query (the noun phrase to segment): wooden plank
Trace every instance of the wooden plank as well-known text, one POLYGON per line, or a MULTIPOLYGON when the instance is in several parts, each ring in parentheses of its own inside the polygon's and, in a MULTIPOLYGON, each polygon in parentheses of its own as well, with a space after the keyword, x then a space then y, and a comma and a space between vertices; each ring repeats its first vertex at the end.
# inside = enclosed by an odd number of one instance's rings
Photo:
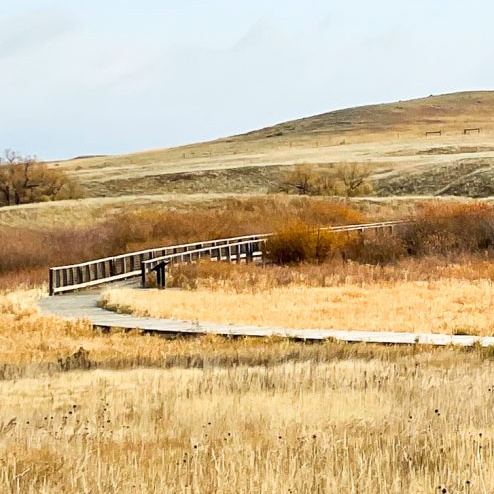
POLYGON ((114 313, 98 307, 99 295, 69 295, 62 297, 48 297, 37 302, 42 313, 58 316, 68 320, 81 319, 88 320, 94 327, 134 329, 165 335, 202 335, 213 334, 225 336, 246 337, 270 337, 274 336, 306 341, 334 340, 351 343, 397 344, 404 344, 413 345, 417 344, 438 346, 455 345, 466 347, 477 345, 484 347, 494 346, 494 337, 484 337, 461 335, 452 335, 424 333, 358 331, 345 330, 293 329, 275 327, 237 326, 207 323, 197 323, 193 321, 185 321, 135 317, 131 315, 114 313))
POLYGON ((128 278, 137 277, 141 275, 141 270, 137 270, 135 271, 115 276, 114 277, 102 278, 86 282, 75 285, 54 287, 54 294, 60 293, 64 293, 70 291, 79 290, 107 283, 116 281, 120 281, 128 278))

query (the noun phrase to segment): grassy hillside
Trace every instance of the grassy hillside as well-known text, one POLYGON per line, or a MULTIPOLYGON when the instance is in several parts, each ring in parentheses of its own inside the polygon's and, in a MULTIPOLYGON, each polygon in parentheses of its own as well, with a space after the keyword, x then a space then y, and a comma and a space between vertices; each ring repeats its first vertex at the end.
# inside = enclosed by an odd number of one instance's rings
POLYGON ((487 196, 494 195, 493 165, 494 161, 494 91, 449 94, 401 102, 340 110, 280 124, 240 135, 204 143, 119 156, 97 156, 52 163, 53 167, 60 167, 81 181, 89 197, 174 193, 261 193, 275 189, 287 167, 300 163, 313 163, 323 168, 337 163, 359 163, 370 167, 377 195, 400 195, 413 194, 487 196), (466 127, 482 127, 481 134, 462 135, 466 127), (442 130, 442 136, 426 137, 425 132, 442 130))

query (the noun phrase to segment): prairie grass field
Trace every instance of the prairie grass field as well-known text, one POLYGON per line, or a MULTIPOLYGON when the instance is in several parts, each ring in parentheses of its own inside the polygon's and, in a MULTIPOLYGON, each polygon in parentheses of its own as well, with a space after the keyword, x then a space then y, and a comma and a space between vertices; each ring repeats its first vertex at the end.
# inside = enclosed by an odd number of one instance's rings
POLYGON ((440 491, 455 493, 490 492, 494 487, 494 436, 493 423, 494 357, 491 349, 442 348, 332 343, 306 344, 279 339, 257 340, 250 339, 232 340, 215 337, 169 340, 136 332, 97 332, 83 321, 70 322, 39 315, 33 303, 44 292, 35 290, 0 293, 0 491, 7 493, 114 493, 319 492, 426 493, 440 491))
POLYGON ((227 324, 236 324, 303 329, 340 329, 429 333, 464 334, 487 336, 494 336, 494 326, 491 315, 494 305, 494 273, 491 262, 479 259, 464 259, 463 263, 447 264, 443 261, 429 258, 420 260, 405 260, 395 265, 383 267, 336 262, 315 266, 304 266, 297 268, 219 265, 215 263, 175 268, 176 283, 188 289, 143 291, 126 288, 107 290, 102 296, 102 305, 113 310, 142 316, 227 324))
POLYGON ((333 344, 308 345, 276 341, 206 342, 167 342, 164 347, 195 350, 209 356, 213 347, 217 358, 172 368, 139 368, 132 370, 76 370, 49 376, 1 381, 0 482, 2 493, 74 493, 85 492, 208 493, 253 492, 272 493, 343 492, 384 493, 489 493, 494 489, 493 362, 485 350, 402 348, 333 344))
POLYGON ((73 205, 59 215, 51 204, 33 210, 40 227, 29 225, 28 213, 14 208, 3 212, 0 292, 0 492, 9 494, 102 493, 315 493, 488 493, 494 491, 494 434, 493 425, 494 355, 492 349, 323 343, 307 344, 284 340, 227 339, 215 337, 170 340, 133 331, 97 331, 86 320, 66 321, 39 313, 35 302, 46 295, 47 266, 163 244, 273 230, 290 248, 313 249, 304 232, 321 226, 399 218, 416 218, 415 226, 386 236, 346 236, 344 242, 328 236, 324 259, 276 265, 201 263, 171 269, 169 281, 173 289, 165 292, 110 290, 103 297, 109 308, 167 317, 299 327, 327 327, 492 334, 492 208, 488 203, 431 201, 423 203, 356 202, 293 197, 220 198, 155 206, 144 202, 132 212, 131 203, 85 203, 95 221, 79 220, 73 205), (292 237, 278 233, 288 224, 292 237))

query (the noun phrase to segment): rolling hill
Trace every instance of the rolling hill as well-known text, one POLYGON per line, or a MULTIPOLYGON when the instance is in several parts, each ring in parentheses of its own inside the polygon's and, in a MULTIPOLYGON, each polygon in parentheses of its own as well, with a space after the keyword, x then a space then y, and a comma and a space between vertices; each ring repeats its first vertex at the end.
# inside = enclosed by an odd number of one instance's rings
POLYGON ((394 103, 350 108, 283 123, 244 134, 203 143, 118 156, 97 156, 50 163, 54 167, 60 167, 79 180, 89 197, 114 197, 132 194, 195 193, 262 193, 275 189, 287 168, 300 163, 310 163, 322 168, 340 163, 358 163, 370 168, 376 195, 463 195, 476 197, 494 195, 494 91, 476 91, 450 94, 394 103), (481 128, 480 133, 463 133, 466 128, 481 128), (441 135, 426 136, 427 132, 441 131, 441 135))

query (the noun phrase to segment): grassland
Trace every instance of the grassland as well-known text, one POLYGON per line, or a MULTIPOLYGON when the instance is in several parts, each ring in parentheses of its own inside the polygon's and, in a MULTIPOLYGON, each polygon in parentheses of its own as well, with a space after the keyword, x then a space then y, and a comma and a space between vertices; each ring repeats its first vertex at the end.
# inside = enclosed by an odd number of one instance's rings
POLYGON ((394 103, 341 110, 281 124, 241 135, 177 148, 155 150, 128 155, 91 157, 51 163, 52 167, 60 167, 80 182, 89 197, 101 197, 174 193, 240 193, 257 194, 276 189, 285 171, 296 164, 309 163, 324 168, 344 163, 356 163, 366 166, 370 171, 376 195, 460 195, 483 197, 492 195, 494 153, 493 131, 494 92, 485 91, 450 94, 394 103), (483 128, 481 134, 463 135, 463 129, 473 127, 483 128), (442 130, 442 136, 425 138, 425 133, 432 130, 442 130))
MULTIPOLYGON (((379 349, 369 346, 350 347, 331 344, 312 346, 289 343, 223 343, 215 352, 219 358, 201 368, 75 371, 52 376, 1 382, 0 483, 3 493, 77 493, 82 492, 209 493, 252 492, 267 493, 433 493, 488 493, 494 490, 493 363, 477 351, 405 349, 379 349), (234 365, 239 356, 251 355, 247 365, 234 365)), ((192 346, 208 357, 212 345, 195 342, 192 346)))
POLYGON ((144 316, 226 324, 238 324, 305 329, 341 329, 383 331, 400 331, 426 333, 467 334, 494 336, 494 324, 490 315, 494 307, 494 287, 491 263, 480 261, 439 267, 441 260, 429 259, 425 260, 407 260, 388 267, 334 263, 315 267, 289 268, 263 268, 259 274, 260 268, 246 266, 233 268, 231 273, 218 275, 214 268, 198 280, 188 282, 192 290, 166 291, 154 290, 145 292, 129 289, 109 290, 102 295, 102 305, 113 310, 144 316))
POLYGON ((433 493, 488 493, 494 489, 494 457, 493 402, 494 363, 490 349, 390 347, 328 343, 306 344, 277 340, 230 340, 217 338, 173 340, 116 331, 105 333, 94 331, 84 321, 68 322, 39 315, 33 305, 40 291, 0 293, 0 491, 7 493, 27 493, 132 492, 147 493, 312 492, 433 493))

